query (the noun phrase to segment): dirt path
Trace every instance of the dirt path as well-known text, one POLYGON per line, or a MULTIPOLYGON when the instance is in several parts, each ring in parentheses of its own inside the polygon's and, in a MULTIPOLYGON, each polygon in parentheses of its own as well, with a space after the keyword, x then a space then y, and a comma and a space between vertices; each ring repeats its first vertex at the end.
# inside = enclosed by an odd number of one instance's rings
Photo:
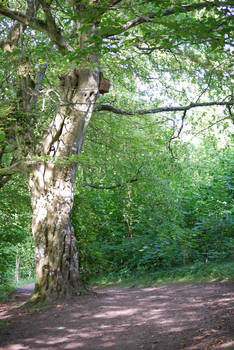
POLYGON ((70 300, 63 304, 59 303, 47 305, 38 311, 31 313, 19 307, 29 298, 30 293, 26 287, 23 293, 16 292, 13 299, 8 303, 0 307, 0 350, 32 350, 36 349, 51 350, 99 350, 103 349, 110 350, 195 350, 234 349, 234 282, 225 282, 173 284, 151 287, 114 287, 98 291, 98 297, 82 297, 70 300))

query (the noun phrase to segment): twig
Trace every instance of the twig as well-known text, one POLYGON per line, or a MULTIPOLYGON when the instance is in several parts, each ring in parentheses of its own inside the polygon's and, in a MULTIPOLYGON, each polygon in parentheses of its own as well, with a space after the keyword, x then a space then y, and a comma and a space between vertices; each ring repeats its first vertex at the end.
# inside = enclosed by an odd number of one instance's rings
POLYGON ((184 126, 184 121, 186 116, 187 110, 185 110, 181 119, 181 124, 179 129, 176 136, 175 133, 176 133, 175 126, 175 122, 174 125, 174 130, 168 142, 168 148, 170 152, 173 159, 177 159, 176 158, 172 150, 171 145, 172 141, 177 138, 179 138, 180 135, 184 126))
POLYGON ((192 136, 192 137, 189 141, 189 142, 195 138, 196 136, 209 129, 215 125, 225 120, 229 119, 229 117, 224 117, 226 118, 223 118, 211 124, 205 128, 200 130, 192 136))

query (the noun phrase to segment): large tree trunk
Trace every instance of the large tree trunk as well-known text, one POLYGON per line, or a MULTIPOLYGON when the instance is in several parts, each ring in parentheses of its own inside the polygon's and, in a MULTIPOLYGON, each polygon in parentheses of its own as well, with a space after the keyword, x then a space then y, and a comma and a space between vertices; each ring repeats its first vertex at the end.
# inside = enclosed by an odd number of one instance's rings
POLYGON ((60 297, 77 293, 84 289, 79 273, 78 256, 74 231, 70 219, 70 215, 73 204, 75 178, 77 165, 70 160, 70 156, 77 154, 81 151, 86 129, 91 116, 98 93, 99 75, 98 70, 91 71, 86 69, 80 70, 75 69, 61 77, 62 83, 62 96, 59 109, 50 126, 47 134, 39 146, 38 153, 43 157, 43 161, 39 160, 37 164, 32 166, 29 182, 33 212, 33 220, 32 227, 35 243, 36 281, 34 293, 34 298, 46 299, 60 297))

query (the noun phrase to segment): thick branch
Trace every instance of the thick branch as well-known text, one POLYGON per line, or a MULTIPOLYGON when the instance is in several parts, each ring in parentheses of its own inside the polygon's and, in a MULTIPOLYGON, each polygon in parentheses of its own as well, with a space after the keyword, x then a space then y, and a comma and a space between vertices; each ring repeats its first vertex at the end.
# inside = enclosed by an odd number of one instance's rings
POLYGON ((125 25, 120 29, 116 32, 106 34, 104 37, 108 37, 119 34, 128 30, 133 27, 134 27, 143 23, 148 23, 153 21, 158 17, 164 17, 179 13, 185 13, 197 10, 215 7, 217 8, 222 7, 222 8, 226 6, 233 6, 233 1, 217 1, 211 2, 205 1, 207 2, 196 3, 196 4, 180 6, 172 8, 167 9, 163 12, 159 14, 156 12, 149 13, 148 16, 142 16, 136 17, 136 18, 125 23, 125 25))
POLYGON ((219 101, 215 101, 213 102, 193 103, 187 106, 163 107, 148 109, 141 109, 134 111, 125 110, 109 105, 105 105, 105 104, 97 106, 95 110, 96 111, 107 111, 111 112, 115 114, 124 115, 133 115, 138 114, 142 115, 145 114, 152 114, 164 112, 165 112, 187 111, 193 108, 201 107, 218 106, 232 106, 234 105, 234 101, 224 102, 225 101, 217 102, 219 101))
POLYGON ((66 43, 65 39, 62 35, 61 33, 61 29, 56 25, 55 21, 51 12, 49 4, 44 0, 38 0, 42 7, 43 11, 45 15, 47 27, 48 28, 47 32, 51 39, 55 42, 59 49, 64 50, 62 49, 67 49, 70 51, 72 51, 72 49, 68 43, 66 43))
POLYGON ((13 11, 6 8, 2 5, 0 5, 0 14, 13 20, 15 20, 25 25, 29 26, 34 29, 38 30, 42 32, 48 33, 48 29, 47 24, 43 21, 39 19, 34 18, 21 13, 17 11, 13 11))
MULTIPOLYGON (((68 43, 65 40, 61 33, 61 30, 55 25, 54 20, 51 14, 49 14, 49 9, 45 14, 46 18, 46 22, 37 18, 23 14, 17 11, 13 11, 6 8, 2 5, 0 5, 0 14, 13 20, 15 20, 21 23, 30 27, 31 28, 47 34, 51 39, 57 46, 61 51, 67 50, 71 51, 72 49, 68 43)), ((45 3, 43 2, 45 1, 41 0, 40 3, 45 3)), ((43 8, 44 12, 46 11, 43 8)))
MULTIPOLYGON (((8 34, 5 39, 3 39, 0 43, 0 48, 3 48, 4 51, 8 51, 12 52, 17 44, 25 29, 26 29, 26 25, 21 23, 22 22, 16 22, 11 28, 8 34)), ((34 18, 36 15, 38 8, 38 4, 36 0, 27 0, 26 5, 26 10, 24 15, 30 18, 34 18)), ((1 11, 1 7, 0 5, 0 9, 1 11)))

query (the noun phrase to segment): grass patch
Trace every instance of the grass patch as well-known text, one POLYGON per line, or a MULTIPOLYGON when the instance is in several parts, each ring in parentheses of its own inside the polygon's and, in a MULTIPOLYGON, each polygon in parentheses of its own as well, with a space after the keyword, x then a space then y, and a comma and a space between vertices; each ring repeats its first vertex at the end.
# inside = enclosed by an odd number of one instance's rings
POLYGON ((126 270, 119 271, 118 273, 114 272, 103 275, 98 276, 89 280, 89 286, 94 286, 105 287, 113 285, 127 286, 138 285, 144 285, 149 286, 149 285, 169 283, 178 282, 207 282, 215 280, 225 280, 234 278, 234 262, 214 263, 199 263, 201 262, 191 265, 165 269, 161 269, 152 272, 140 270, 134 272, 126 270))

